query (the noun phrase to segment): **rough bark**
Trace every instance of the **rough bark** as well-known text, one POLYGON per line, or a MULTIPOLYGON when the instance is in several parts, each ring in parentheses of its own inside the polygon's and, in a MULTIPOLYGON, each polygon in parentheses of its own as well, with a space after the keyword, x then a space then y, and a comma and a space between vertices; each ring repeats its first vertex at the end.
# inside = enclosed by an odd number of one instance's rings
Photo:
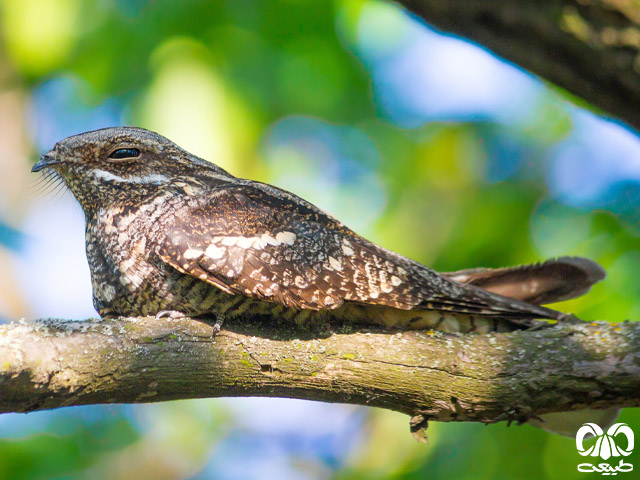
POLYGON ((376 406, 406 413, 420 420, 494 422, 504 420, 522 421, 544 413, 586 408, 640 405, 640 323, 596 323, 556 326, 533 331, 483 335, 446 335, 432 332, 375 330, 306 332, 254 323, 229 325, 212 339, 212 325, 189 319, 130 318, 115 320, 66 321, 56 320, 23 321, 0 326, 0 412, 24 412, 73 405, 108 403, 138 403, 190 398, 230 396, 277 396, 376 406))
POLYGON ((401 4, 441 30, 465 37, 486 47, 502 57, 582 98, 591 104, 625 121, 640 130, 640 0, 508 0, 499 2, 488 0, 398 0, 401 4))

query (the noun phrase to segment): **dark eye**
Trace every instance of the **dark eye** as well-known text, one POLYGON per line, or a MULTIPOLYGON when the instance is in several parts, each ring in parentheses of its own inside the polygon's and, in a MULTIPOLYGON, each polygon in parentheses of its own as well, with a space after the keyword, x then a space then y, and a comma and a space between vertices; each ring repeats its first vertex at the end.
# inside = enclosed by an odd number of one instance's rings
POLYGON ((135 158, 140 156, 140 150, 133 148, 121 148, 113 151, 109 154, 109 158, 114 159, 120 159, 135 158))

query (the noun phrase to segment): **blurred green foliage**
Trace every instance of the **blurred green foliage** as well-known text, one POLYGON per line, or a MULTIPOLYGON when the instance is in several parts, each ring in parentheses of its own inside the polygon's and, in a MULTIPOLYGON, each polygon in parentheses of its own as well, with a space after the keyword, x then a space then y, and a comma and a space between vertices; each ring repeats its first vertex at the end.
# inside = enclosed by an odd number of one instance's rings
MULTIPOLYGON (((630 200, 622 213, 573 206, 550 195, 547 180, 552 148, 573 132, 572 117, 558 97, 547 92, 512 124, 485 119, 460 123, 437 121, 406 129, 388 119, 373 91, 370 67, 360 48, 362 9, 373 7, 385 20, 366 45, 382 56, 403 39, 403 16, 394 6, 356 0, 338 2, 159 0, 154 1, 6 0, 1 3, 0 81, 3 90, 30 97, 54 82, 72 79, 73 91, 67 102, 69 110, 115 104, 119 113, 112 120, 157 130, 187 149, 235 173, 288 188, 327 209, 372 240, 440 270, 525 263, 560 255, 584 255, 600 261, 609 271, 609 281, 595 287, 592 294, 559 307, 589 318, 617 321, 640 318, 639 254, 637 205, 630 200)), ((224 460, 224 448, 244 448, 242 441, 224 439, 256 434, 240 427, 225 413, 229 405, 208 401, 191 401, 165 407, 149 406, 83 424, 72 413, 64 420, 78 426, 65 429, 43 420, 42 431, 0 440, 0 478, 207 478, 214 476, 241 478, 209 467, 224 460)), ((418 445, 408 433, 406 416, 371 410, 352 443, 327 457, 306 458, 292 447, 288 467, 305 478, 373 479, 378 478, 421 479, 580 478, 575 467, 580 461, 573 439, 551 436, 528 426, 437 424, 429 428, 430 446, 418 445)), ((81 117, 69 119, 64 108, 48 113, 37 105, 25 122, 33 146, 53 141, 39 125, 49 125, 49 135, 66 135, 87 129, 81 117)), ((623 420, 639 426, 637 412, 624 412, 623 420)), ((243 458, 247 465, 259 462, 256 448, 243 458)), ((268 464, 260 478, 271 478, 268 464)))
POLYGON ((42 479, 59 477, 83 470, 96 462, 97 458, 106 453, 119 450, 135 442, 140 437, 125 419, 121 418, 103 420, 91 425, 91 429, 82 429, 72 434, 61 436, 48 433, 36 434, 19 441, 13 440, 0 440, 0 478, 34 478, 42 479))

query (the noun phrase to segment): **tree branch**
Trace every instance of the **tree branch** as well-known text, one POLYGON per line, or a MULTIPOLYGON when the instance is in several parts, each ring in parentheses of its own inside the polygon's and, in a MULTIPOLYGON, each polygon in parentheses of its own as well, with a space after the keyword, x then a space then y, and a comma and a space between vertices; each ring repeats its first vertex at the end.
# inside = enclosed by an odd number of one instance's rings
POLYGON ((640 5, 637 0, 508 0, 499 2, 488 0, 398 0, 401 4, 441 30, 459 35, 485 46, 506 59, 586 100, 590 103, 640 129, 640 5))
POLYGON ((77 321, 43 320, 0 325, 0 412, 24 412, 73 405, 108 403, 138 403, 191 398, 231 396, 278 396, 383 407, 431 420, 493 422, 504 420, 522 421, 546 413, 576 409, 640 405, 640 323, 563 325, 532 331, 483 335, 450 335, 414 331, 394 332, 375 330, 352 332, 337 331, 318 334, 256 323, 231 324, 212 339, 212 325, 189 319, 132 318, 128 319, 77 321))

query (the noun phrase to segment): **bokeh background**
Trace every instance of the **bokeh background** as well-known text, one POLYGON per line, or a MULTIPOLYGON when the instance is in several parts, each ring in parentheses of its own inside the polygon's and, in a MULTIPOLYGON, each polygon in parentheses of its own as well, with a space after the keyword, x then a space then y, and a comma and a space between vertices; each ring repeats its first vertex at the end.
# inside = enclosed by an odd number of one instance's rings
MULTIPOLYGON (((84 249, 82 212, 68 193, 45 189, 29 171, 37 156, 65 136, 105 126, 136 125, 152 129, 235 174, 272 183, 294 192, 324 208, 369 239, 440 270, 525 263, 559 255, 583 255, 600 261, 610 275, 587 296, 558 306, 586 318, 618 321, 640 319, 640 141, 635 133, 569 101, 565 93, 496 58, 482 48, 435 31, 392 4, 375 1, 154 1, 6 0, 0 2, 0 314, 2 321, 42 317, 86 318, 94 315, 84 249)), ((550 435, 529 426, 434 424, 429 428, 429 447, 416 443, 408 433, 408 417, 388 411, 283 399, 219 399, 146 405, 69 408, 49 412, 0 416, 0 478, 226 479, 527 478, 582 478, 575 468, 581 461, 573 439, 550 435)), ((639 412, 626 410, 621 417, 640 433, 639 412)))

